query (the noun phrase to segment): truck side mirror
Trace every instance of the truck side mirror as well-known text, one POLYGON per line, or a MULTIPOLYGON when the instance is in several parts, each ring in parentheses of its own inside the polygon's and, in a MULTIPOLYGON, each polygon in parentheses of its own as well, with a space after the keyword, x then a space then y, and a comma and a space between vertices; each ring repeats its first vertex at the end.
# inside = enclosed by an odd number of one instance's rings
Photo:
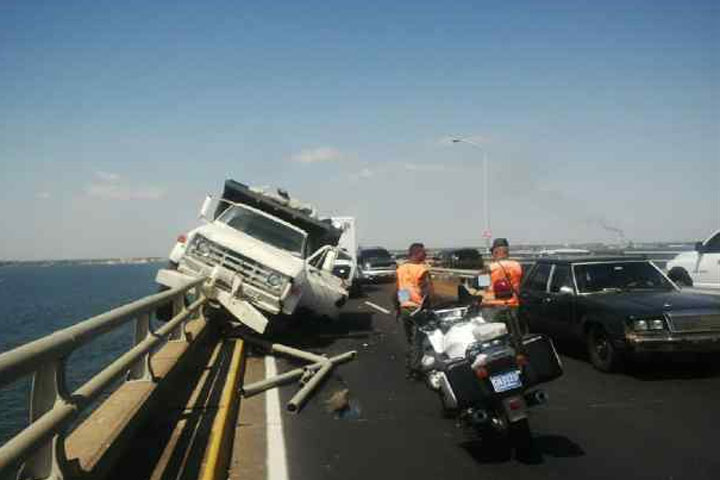
POLYGON ((205 220, 209 221, 211 220, 209 216, 210 209, 212 201, 212 197, 208 195, 209 196, 206 196, 201 207, 199 215, 199 218, 205 219, 205 220))
POLYGON ((704 251, 704 246, 702 242, 696 242, 694 246, 694 250, 700 253, 703 253, 704 251))

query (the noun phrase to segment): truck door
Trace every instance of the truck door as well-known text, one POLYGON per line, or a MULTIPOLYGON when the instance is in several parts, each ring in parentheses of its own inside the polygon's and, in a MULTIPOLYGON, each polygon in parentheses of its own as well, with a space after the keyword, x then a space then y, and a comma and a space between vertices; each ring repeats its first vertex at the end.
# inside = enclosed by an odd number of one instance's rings
POLYGON ((720 287, 720 231, 704 243, 702 251, 698 252, 698 256, 696 272, 693 272, 694 276, 694 285, 700 287, 720 287))
POLYGON ((305 306, 320 314, 333 317, 337 316, 340 301, 347 298, 347 292, 343 286, 343 280, 336 276, 332 273, 338 253, 338 248, 327 245, 322 247, 311 256, 306 263, 306 274, 309 290, 311 294, 310 299, 305 302, 305 306))
MULTIPOLYGON (((349 271, 347 277, 349 284, 354 280, 357 272, 357 254, 358 248, 355 223, 354 217, 332 217, 332 222, 335 227, 341 229, 342 233, 337 246, 345 253, 340 256, 343 265, 347 263, 349 267, 349 271)), ((345 277, 345 271, 342 276, 345 277)))

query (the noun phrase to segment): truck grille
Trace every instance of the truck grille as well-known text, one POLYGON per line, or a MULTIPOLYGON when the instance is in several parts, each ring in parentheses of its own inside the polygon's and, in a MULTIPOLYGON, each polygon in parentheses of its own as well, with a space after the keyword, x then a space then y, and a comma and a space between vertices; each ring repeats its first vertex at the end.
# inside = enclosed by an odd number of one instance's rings
POLYGON ((720 331, 720 313, 713 313, 701 314, 693 313, 689 314, 675 313, 668 316, 671 331, 678 332, 720 331))
POLYGON ((280 294, 286 283, 286 277, 282 276, 282 281, 275 287, 271 286, 267 281, 268 277, 273 274, 278 274, 276 271, 236 252, 198 235, 193 241, 192 247, 189 251, 193 258, 209 265, 219 265, 227 269, 239 274, 243 281, 260 289, 271 292, 275 294, 280 294), (202 253, 196 247, 202 241, 207 247, 202 253))

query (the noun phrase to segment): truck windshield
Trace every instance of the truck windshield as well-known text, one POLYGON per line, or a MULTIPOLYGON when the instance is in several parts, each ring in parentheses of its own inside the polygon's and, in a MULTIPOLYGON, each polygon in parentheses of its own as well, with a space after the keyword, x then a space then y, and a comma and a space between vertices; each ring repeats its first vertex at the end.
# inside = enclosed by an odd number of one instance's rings
POLYGON ((226 210, 218 219, 220 221, 234 228, 263 242, 301 256, 304 250, 305 234, 286 225, 278 222, 269 217, 265 216, 254 211, 237 205, 233 205, 226 210))
POLYGON ((650 262, 615 262, 588 264, 580 264, 573 266, 578 289, 582 293, 615 292, 634 290, 672 290, 673 286, 650 262))

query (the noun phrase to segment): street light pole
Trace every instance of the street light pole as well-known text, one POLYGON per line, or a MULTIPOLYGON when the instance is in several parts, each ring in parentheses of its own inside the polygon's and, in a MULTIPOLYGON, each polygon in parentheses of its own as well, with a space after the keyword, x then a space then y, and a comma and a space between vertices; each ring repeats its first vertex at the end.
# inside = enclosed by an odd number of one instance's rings
POLYGON ((470 140, 460 137, 451 137, 452 143, 465 143, 481 150, 482 154, 483 186, 483 205, 484 223, 485 221, 483 236, 485 237, 487 246, 490 247, 491 236, 490 229, 488 185, 488 158, 486 149, 482 146, 470 140))

